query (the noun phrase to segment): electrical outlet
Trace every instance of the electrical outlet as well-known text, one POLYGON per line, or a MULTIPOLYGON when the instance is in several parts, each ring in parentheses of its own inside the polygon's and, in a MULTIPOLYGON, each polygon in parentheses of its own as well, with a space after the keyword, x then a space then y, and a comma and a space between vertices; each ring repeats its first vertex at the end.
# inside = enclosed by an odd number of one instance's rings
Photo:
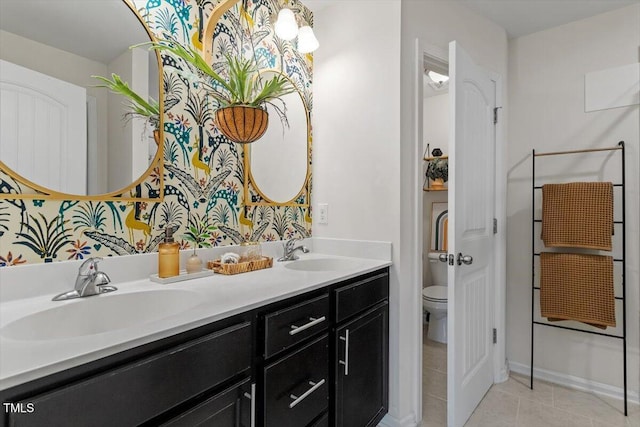
POLYGON ((321 224, 328 224, 328 204, 326 203, 319 203, 318 206, 318 223, 321 224))

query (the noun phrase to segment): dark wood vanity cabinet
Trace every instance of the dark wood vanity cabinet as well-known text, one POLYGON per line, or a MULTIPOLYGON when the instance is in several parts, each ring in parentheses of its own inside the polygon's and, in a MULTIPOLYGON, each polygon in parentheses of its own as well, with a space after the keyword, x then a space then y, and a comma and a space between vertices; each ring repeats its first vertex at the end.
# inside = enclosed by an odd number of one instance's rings
POLYGON ((363 427, 376 425, 388 409, 388 270, 387 268, 247 312, 24 384, 0 392, 2 402, 33 404, 34 411, 24 413, 5 411, 0 420, 0 426, 24 427, 84 426, 259 427, 363 427))
POLYGON ((388 278, 386 273, 377 274, 336 289, 335 293, 336 305, 336 325, 334 337, 335 360, 334 405, 334 415, 333 420, 336 427, 367 426, 376 426, 388 410, 388 278))
POLYGON ((376 426, 388 410, 388 308, 386 303, 382 303, 375 308, 347 322, 336 329, 335 344, 337 351, 337 360, 335 376, 335 427, 364 426, 376 426))
POLYGON ((247 378, 239 383, 233 385, 227 389, 213 396, 202 403, 182 413, 165 423, 159 424, 163 427, 252 427, 252 417, 255 417, 255 384, 252 384, 251 379, 247 378))

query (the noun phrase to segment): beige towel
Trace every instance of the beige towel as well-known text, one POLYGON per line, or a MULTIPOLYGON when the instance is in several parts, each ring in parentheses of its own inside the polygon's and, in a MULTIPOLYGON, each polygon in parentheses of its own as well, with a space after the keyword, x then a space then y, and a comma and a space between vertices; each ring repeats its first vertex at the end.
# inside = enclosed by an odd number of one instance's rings
POLYGON ((578 254, 542 252, 540 258, 540 297, 541 315, 552 320, 575 320, 603 328, 616 325, 615 312, 615 302, 613 276, 613 258, 609 256, 578 254))
POLYGON ((613 230, 613 185, 609 182, 577 182, 565 184, 548 184, 543 186, 542 191, 543 196, 542 209, 542 239, 546 247, 571 247, 590 248, 611 251, 612 247, 611 238, 613 230))

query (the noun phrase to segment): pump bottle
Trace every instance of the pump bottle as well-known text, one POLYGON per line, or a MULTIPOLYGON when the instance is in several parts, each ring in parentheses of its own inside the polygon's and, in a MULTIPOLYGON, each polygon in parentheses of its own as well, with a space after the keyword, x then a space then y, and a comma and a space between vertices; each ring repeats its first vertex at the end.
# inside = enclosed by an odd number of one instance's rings
POLYGON ((158 259, 158 277, 163 278, 173 277, 179 275, 179 243, 175 242, 173 236, 174 230, 166 227, 164 241, 159 244, 158 259))

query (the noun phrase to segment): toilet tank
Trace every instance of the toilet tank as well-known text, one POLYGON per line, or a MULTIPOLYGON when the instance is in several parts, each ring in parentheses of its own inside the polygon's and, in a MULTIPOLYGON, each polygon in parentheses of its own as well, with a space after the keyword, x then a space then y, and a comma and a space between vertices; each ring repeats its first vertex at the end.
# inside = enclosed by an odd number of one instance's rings
POLYGON ((428 256, 429 262, 429 268, 431 276, 431 285, 447 286, 448 277, 447 276, 447 269, 448 263, 439 261, 440 252, 429 252, 428 256))

